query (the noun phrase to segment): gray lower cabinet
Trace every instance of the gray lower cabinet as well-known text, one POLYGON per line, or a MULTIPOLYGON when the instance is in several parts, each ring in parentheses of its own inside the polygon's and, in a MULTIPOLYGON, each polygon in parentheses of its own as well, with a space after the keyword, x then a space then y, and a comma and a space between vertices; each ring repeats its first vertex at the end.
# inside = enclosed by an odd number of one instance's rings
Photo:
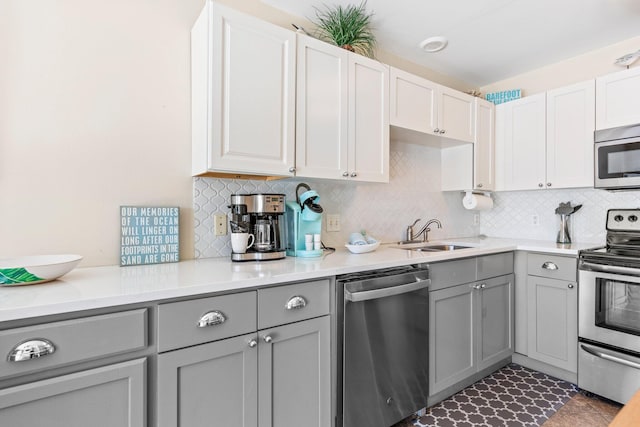
POLYGON ((23 427, 45 426, 50 427, 141 427, 146 425, 146 359, 139 359, 131 361, 110 365, 0 390, 0 426, 23 427))
POLYGON ((430 395, 436 394, 464 380, 477 372, 503 360, 513 353, 513 296, 514 282, 512 273, 481 281, 459 285, 431 292, 430 299, 429 355, 430 359, 430 395))
POLYGON ((258 361, 257 336, 252 334, 226 339, 166 353, 158 355, 158 426, 220 426, 253 427, 257 426, 257 407, 258 385, 257 377, 258 361))
POLYGON ((304 426, 326 427, 331 425, 330 388, 330 326, 329 315, 313 319, 263 330, 253 334, 231 338, 161 354, 158 358, 158 425, 162 427, 212 426, 227 427, 299 427, 303 421, 304 426))
POLYGON ((527 301, 527 312, 528 316, 527 331, 528 342, 527 342, 528 357, 571 372, 577 372, 577 285, 575 281, 548 278, 529 275, 527 281, 528 296, 527 301))
POLYGON ((312 427, 327 427, 332 425, 331 414, 331 406, 330 329, 330 322, 329 315, 313 319, 260 331, 261 341, 259 346, 258 367, 259 401, 259 427, 298 427, 302 425, 312 427), (266 344, 267 337, 271 337, 270 343, 266 344))

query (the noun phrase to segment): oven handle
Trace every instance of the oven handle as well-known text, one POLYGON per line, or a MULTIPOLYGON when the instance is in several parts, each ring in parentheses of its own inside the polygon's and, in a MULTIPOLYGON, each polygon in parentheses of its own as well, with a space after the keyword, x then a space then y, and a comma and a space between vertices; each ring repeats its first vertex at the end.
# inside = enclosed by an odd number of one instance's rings
POLYGON ((606 265, 586 262, 582 261, 579 267, 580 270, 584 270, 598 272, 627 275, 632 276, 640 276, 640 269, 620 266, 616 266, 606 265))
POLYGON ((406 284, 367 291, 351 292, 345 289, 344 293, 345 295, 345 299, 352 302, 358 302, 387 297, 412 292, 421 289, 426 288, 430 285, 431 281, 430 279, 424 279, 417 278, 417 281, 406 284))
POLYGON ((640 363, 635 362, 627 359, 620 355, 615 355, 602 351, 597 350, 591 347, 581 344, 581 348, 588 353, 599 358, 607 360, 630 367, 637 369, 640 369, 640 363))

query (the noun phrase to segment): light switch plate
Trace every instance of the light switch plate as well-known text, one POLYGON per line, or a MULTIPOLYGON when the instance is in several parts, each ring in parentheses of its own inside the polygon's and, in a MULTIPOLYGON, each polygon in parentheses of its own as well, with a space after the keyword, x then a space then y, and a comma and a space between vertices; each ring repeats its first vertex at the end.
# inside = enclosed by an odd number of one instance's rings
POLYGON ((329 232, 336 232, 340 231, 340 216, 341 215, 337 214, 326 215, 326 231, 329 232))
POLYGON ((227 216, 224 214, 215 214, 214 217, 214 235, 217 236, 223 236, 227 234, 227 216))

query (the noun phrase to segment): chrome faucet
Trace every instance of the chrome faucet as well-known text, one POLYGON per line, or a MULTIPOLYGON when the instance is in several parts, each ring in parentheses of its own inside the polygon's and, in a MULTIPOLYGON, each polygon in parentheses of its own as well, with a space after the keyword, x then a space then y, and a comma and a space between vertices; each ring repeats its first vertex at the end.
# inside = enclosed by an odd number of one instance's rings
POLYGON ((422 219, 417 219, 413 224, 407 227, 406 234, 406 241, 413 241, 417 239, 421 234, 423 237, 423 242, 428 242, 428 234, 431 230, 429 226, 436 223, 437 228, 441 229, 442 225, 440 221, 436 219, 432 219, 427 222, 417 233, 414 233, 414 226, 422 219))

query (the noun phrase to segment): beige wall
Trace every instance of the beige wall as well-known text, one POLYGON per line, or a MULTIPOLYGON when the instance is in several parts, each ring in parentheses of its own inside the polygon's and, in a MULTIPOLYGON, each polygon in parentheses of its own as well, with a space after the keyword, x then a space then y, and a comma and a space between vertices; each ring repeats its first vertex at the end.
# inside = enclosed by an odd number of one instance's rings
MULTIPOLYGON (((192 179, 190 175, 190 79, 189 34, 192 25, 204 4, 204 0, 73 0, 43 1, 1 0, 0 5, 0 205, 0 257, 56 253, 77 253, 84 256, 83 266, 117 264, 119 247, 119 205, 172 205, 181 207, 181 257, 186 260, 194 257, 193 228, 192 179)), ((285 27, 299 20, 269 7, 257 0, 222 0, 227 4, 285 27)), ((422 69, 397 59, 398 63, 417 71, 422 69)), ((442 82, 454 85, 442 75, 442 82)))
MULTIPOLYGON (((515 89, 519 88, 523 90, 523 96, 531 95, 552 89, 587 80, 624 69, 614 64, 615 59, 640 49, 640 36, 596 50, 547 66, 500 81, 485 86, 480 89, 483 94, 509 89, 515 89)), ((640 67, 640 60, 632 65, 632 67, 640 67)))

